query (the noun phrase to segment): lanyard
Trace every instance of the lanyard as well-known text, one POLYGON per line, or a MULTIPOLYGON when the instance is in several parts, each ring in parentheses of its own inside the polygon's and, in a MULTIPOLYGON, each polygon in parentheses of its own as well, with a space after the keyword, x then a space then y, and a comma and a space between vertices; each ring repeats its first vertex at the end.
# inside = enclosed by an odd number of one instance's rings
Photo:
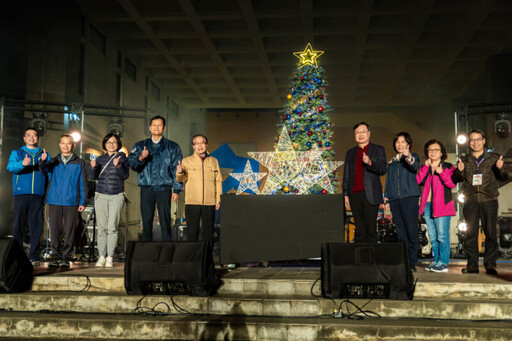
POLYGON ((483 159, 479 161, 481 162, 477 162, 475 158, 475 162, 477 166, 476 172, 477 170, 477 172, 479 171, 479 167, 481 164, 485 159, 486 158, 481 158, 483 159))

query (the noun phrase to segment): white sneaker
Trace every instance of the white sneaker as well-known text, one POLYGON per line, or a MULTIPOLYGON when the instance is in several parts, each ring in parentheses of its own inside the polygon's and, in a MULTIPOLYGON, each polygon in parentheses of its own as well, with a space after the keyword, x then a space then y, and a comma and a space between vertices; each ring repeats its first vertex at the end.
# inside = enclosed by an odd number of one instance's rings
POLYGON ((109 256, 106 258, 105 267, 112 268, 113 266, 113 257, 109 256))
POLYGON ((104 256, 100 256, 100 257, 96 263, 95 266, 98 267, 104 267, 106 262, 106 260, 104 256))

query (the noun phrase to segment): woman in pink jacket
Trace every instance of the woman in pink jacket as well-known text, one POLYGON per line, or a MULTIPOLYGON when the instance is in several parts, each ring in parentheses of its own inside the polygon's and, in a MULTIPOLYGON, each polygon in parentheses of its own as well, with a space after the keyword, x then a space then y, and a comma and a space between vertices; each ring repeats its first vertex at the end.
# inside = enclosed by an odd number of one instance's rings
POLYGON ((451 178, 455 168, 452 164, 444 161, 447 157, 446 148, 440 141, 434 139, 425 143, 424 152, 427 158, 424 165, 422 165, 416 177, 418 184, 423 187, 419 213, 424 215, 426 221, 428 234, 432 248, 433 258, 433 262, 425 268, 426 271, 441 272, 448 272, 448 267, 450 255, 450 224, 451 216, 455 216, 455 207, 451 190, 456 186, 453 182, 451 178))

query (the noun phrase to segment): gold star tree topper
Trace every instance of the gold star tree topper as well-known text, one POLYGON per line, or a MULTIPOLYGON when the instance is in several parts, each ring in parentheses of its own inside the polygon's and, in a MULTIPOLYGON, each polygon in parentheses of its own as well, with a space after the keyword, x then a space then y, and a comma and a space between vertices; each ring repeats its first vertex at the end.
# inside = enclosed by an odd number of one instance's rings
POLYGON ((314 51, 310 43, 308 43, 304 51, 300 51, 292 53, 296 56, 296 57, 300 59, 301 66, 299 67, 302 67, 306 65, 311 65, 315 67, 318 67, 317 62, 317 58, 321 56, 324 52, 325 51, 314 51))

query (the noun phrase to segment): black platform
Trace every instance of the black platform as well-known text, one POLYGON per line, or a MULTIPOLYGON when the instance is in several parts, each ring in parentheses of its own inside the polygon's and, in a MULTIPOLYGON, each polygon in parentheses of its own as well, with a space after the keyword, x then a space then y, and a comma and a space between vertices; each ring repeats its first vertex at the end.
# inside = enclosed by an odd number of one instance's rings
POLYGON ((342 194, 324 195, 222 195, 221 203, 220 260, 221 264, 268 261, 291 260, 313 258, 319 258, 321 254, 321 242, 344 242, 344 200, 342 194))

